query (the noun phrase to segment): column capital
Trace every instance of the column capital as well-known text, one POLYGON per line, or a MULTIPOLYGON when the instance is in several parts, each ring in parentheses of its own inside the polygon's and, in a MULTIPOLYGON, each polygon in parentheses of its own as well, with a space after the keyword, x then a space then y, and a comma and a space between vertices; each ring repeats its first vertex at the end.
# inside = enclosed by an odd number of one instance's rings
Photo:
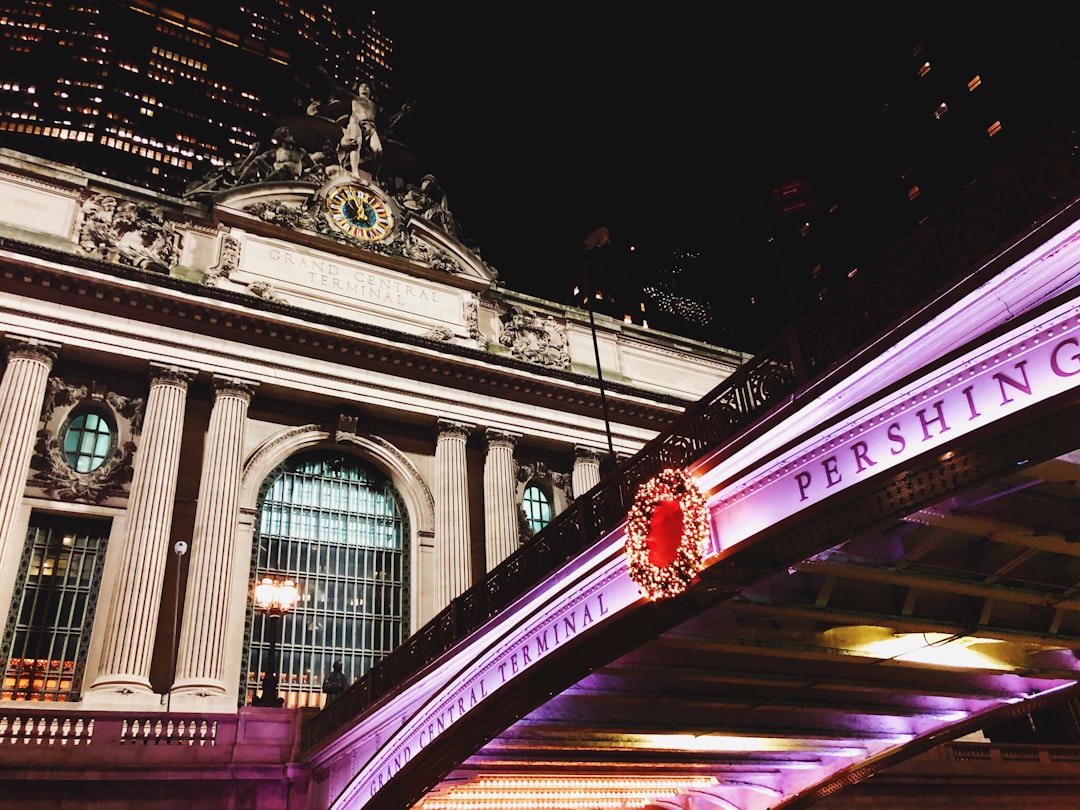
POLYGON ((258 383, 254 381, 215 375, 212 380, 212 386, 216 397, 225 396, 232 396, 244 399, 249 402, 258 387, 258 383))
POLYGON ((476 426, 440 417, 437 421, 436 425, 437 429, 437 437, 440 441, 445 438, 459 438, 466 441, 476 426))
POLYGON ((521 438, 521 434, 494 428, 486 428, 484 434, 488 449, 495 447, 508 447, 512 449, 516 446, 517 441, 521 438))
POLYGON ((582 445, 575 445, 574 452, 575 463, 594 463, 599 464, 600 460, 600 452, 593 448, 582 445))
POLYGON ((187 387, 197 375, 197 370, 162 363, 150 362, 150 371, 151 385, 158 384, 172 384, 187 387))
POLYGON ((61 345, 15 334, 4 334, 4 342, 9 359, 19 357, 40 361, 50 366, 58 358, 61 345))

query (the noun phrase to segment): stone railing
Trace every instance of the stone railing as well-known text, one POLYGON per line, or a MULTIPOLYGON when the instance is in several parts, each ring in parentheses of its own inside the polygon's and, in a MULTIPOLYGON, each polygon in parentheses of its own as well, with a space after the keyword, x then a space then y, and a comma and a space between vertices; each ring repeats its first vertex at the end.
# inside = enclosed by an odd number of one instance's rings
POLYGON ((161 766, 173 759, 179 763, 212 762, 218 765, 264 764, 276 767, 291 760, 296 753, 301 713, 244 708, 237 714, 214 715, 137 713, 133 712, 86 712, 73 703, 71 711, 62 707, 25 707, 0 709, 0 758, 7 764, 16 763, 23 755, 40 767, 43 761, 61 771, 77 749, 79 769, 94 768, 104 771, 126 769, 152 761, 161 766))
MULTIPOLYGON (((780 405, 802 393, 856 351, 887 335, 891 341, 904 332, 904 316, 965 278, 974 283, 998 269, 988 263, 1038 223, 1063 210, 1080 196, 1080 161, 1076 155, 1080 115, 1078 106, 1032 141, 995 172, 968 187, 963 195, 794 325, 682 415, 669 429, 616 469, 468 591, 457 598, 322 711, 304 723, 302 749, 310 750, 379 700, 405 687, 418 671, 464 639, 519 596, 623 523, 639 486, 669 466, 684 467, 742 435, 780 405)), ((948 304, 947 296, 938 298, 937 306, 948 304)))

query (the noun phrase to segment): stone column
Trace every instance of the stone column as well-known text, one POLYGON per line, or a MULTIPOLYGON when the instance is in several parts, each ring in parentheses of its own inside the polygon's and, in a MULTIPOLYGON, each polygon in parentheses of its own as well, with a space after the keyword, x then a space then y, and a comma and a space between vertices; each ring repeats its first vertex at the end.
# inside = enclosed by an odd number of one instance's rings
POLYGON ((503 431, 488 429, 486 433, 487 451, 484 470, 484 497, 486 568, 489 572, 510 555, 519 546, 518 507, 516 497, 515 465, 513 454, 517 436, 503 431))
POLYGON ((575 500, 598 484, 600 480, 600 462, 598 453, 594 450, 583 446, 576 446, 574 463, 571 480, 572 493, 575 500))
POLYGON ((98 676, 83 702, 95 702, 101 692, 126 695, 153 694, 149 678, 165 568, 167 562, 188 385, 197 372, 153 364, 141 440, 135 460, 120 567, 111 603, 98 676))
POLYGON ((468 479, 466 460, 466 443, 472 427, 439 419, 435 454, 435 478, 434 507, 437 579, 436 600, 440 611, 454 598, 471 586, 471 545, 469 532, 468 479))
POLYGON ((239 514, 239 488, 247 411, 256 383, 217 377, 214 381, 215 394, 206 440, 192 540, 173 693, 178 697, 212 698, 223 696, 235 703, 236 684, 225 684, 225 644, 229 622, 229 609, 234 577, 234 552, 239 514))
POLYGON ((23 544, 11 536, 15 516, 18 512, 23 498, 28 471, 50 372, 59 351, 60 345, 9 335, 4 337, 7 347, 7 365, 0 383, 0 443, 0 570, 9 570, 9 555, 21 555, 23 544))

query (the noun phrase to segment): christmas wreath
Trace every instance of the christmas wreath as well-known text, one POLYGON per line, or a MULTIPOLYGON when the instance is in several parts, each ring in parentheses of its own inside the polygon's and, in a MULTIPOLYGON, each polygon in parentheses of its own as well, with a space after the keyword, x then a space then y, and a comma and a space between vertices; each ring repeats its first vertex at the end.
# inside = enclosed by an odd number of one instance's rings
POLYGON ((627 518, 626 557, 630 576, 650 599, 655 600, 676 595, 685 590, 701 569, 708 542, 709 522, 705 499, 689 474, 685 471, 669 468, 640 486, 627 518))

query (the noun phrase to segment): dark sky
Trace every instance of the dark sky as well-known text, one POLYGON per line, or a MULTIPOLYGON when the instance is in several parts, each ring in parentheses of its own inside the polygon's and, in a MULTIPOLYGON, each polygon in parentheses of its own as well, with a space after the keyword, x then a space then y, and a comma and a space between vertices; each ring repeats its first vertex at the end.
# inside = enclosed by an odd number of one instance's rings
POLYGON ((743 200, 761 198, 771 184, 796 177, 812 164, 839 173, 860 172, 859 133, 849 122, 868 120, 881 100, 878 88, 906 63, 917 28, 950 26, 983 43, 999 41, 1018 60, 1059 47, 1070 25, 1059 19, 1058 5, 955 4, 949 19, 931 18, 927 9, 913 5, 814 4, 786 10, 773 3, 753 11, 685 4, 619 4, 603 11, 548 4, 504 4, 475 12, 454 3, 421 12, 400 3, 390 18, 395 37, 394 64, 397 93, 416 99, 416 110, 396 133, 438 178, 464 233, 510 288, 555 298, 576 271, 581 241, 596 226, 607 226, 617 247, 661 256, 672 249, 722 244, 743 200))

